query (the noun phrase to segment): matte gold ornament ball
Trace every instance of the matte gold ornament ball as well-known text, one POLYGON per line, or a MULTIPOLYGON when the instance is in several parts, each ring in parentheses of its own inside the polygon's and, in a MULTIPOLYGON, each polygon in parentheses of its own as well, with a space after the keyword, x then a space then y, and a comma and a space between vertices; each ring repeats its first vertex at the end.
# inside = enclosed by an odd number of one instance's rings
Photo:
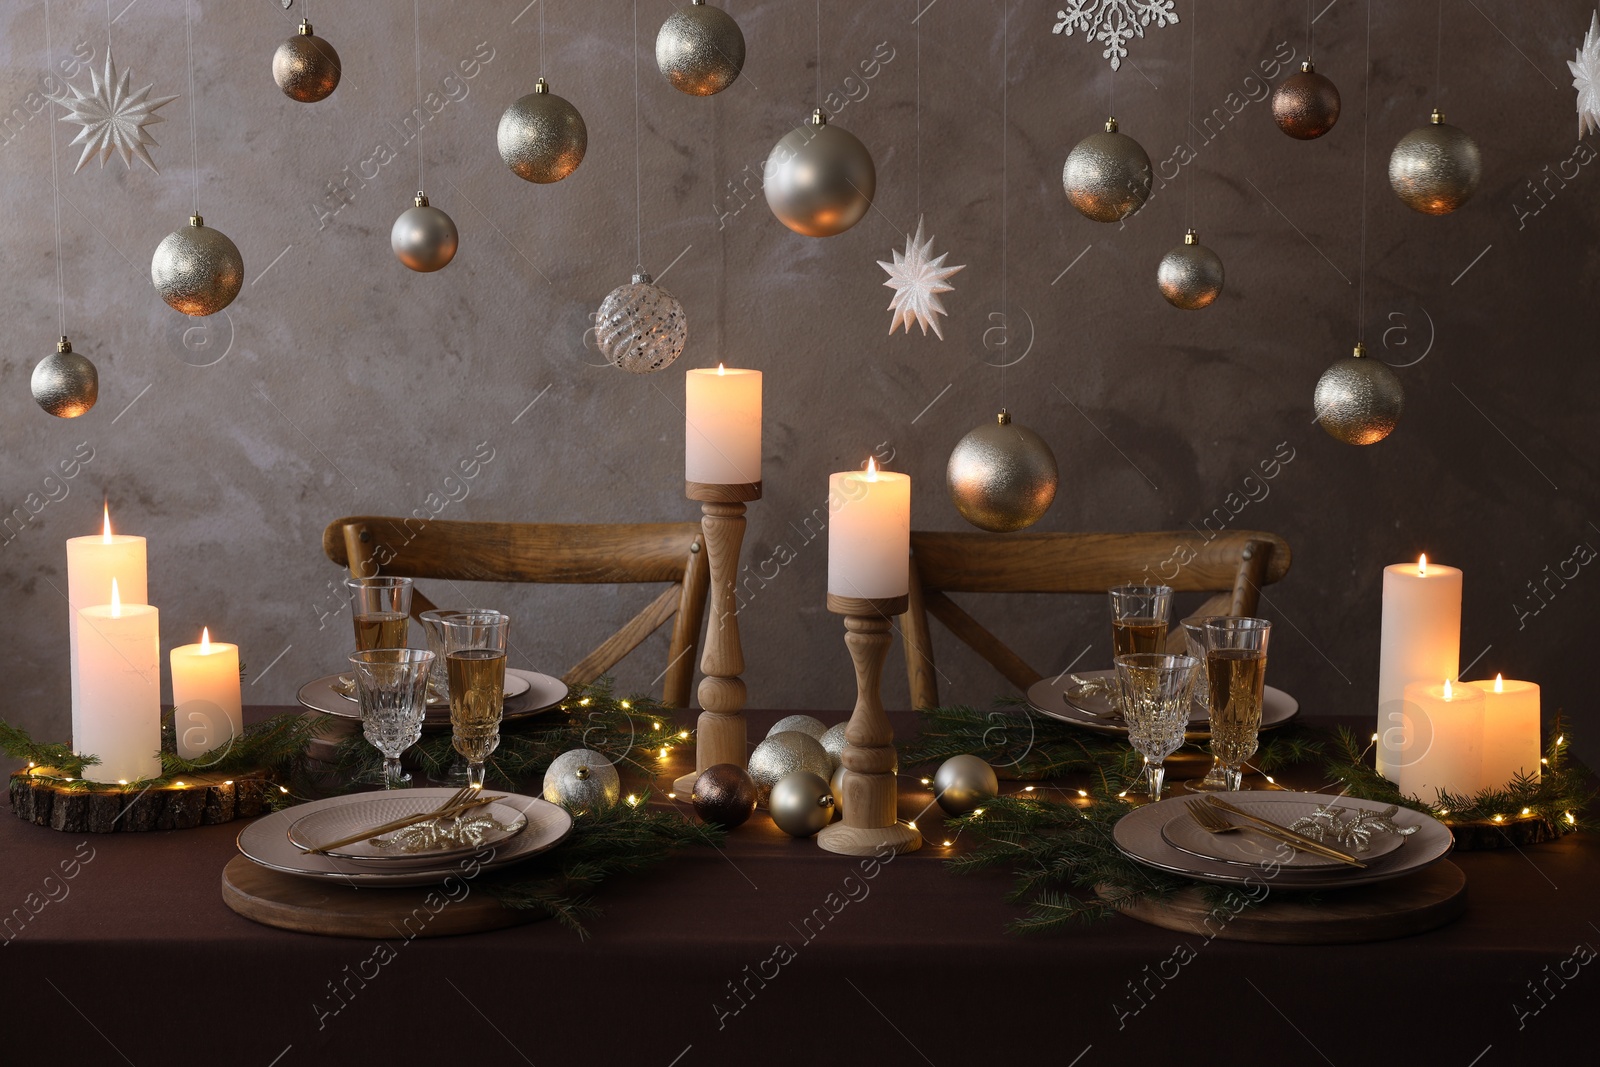
POLYGON ((546 801, 580 811, 613 806, 618 802, 620 795, 620 779, 615 767, 604 754, 589 749, 578 749, 563 753, 554 759, 543 777, 542 794, 546 801))
POLYGON ((742 768, 730 762, 709 767, 698 776, 694 786, 691 801, 696 813, 704 822, 731 830, 746 822, 754 811, 758 800, 757 786, 750 775, 742 768))
POLYGON ((1271 106, 1274 119, 1281 130, 1290 137, 1302 140, 1319 138, 1331 130, 1338 120, 1341 104, 1340 94, 1331 80, 1315 71, 1310 59, 1302 63, 1300 72, 1287 78, 1277 86, 1272 95, 1271 106))
POLYGON ((550 92, 546 79, 538 78, 533 92, 518 99, 502 113, 497 132, 497 145, 503 161, 517 175, 527 181, 542 184, 558 182, 573 173, 583 160, 587 144, 587 129, 581 114, 570 102, 550 92))
POLYGON ((720 8, 705 4, 704 0, 691 0, 691 6, 679 9, 666 20, 659 31, 656 43, 656 60, 660 71, 672 86, 689 95, 710 96, 727 89, 740 75, 745 56, 745 40, 737 22, 720 8))
POLYGON ((875 194, 876 173, 872 156, 860 140, 845 130, 829 124, 822 110, 816 109, 809 124, 794 129, 778 141, 767 157, 764 172, 764 192, 771 212, 789 229, 804 236, 827 237, 846 232, 866 215, 875 194))
POLYGON ((952 815, 966 814, 976 808, 986 799, 998 794, 998 778, 992 767, 976 755, 964 754, 951 757, 938 768, 933 783, 937 802, 946 813, 952 815))
POLYGON ((962 516, 971 524, 990 532, 1009 532, 1026 528, 1043 516, 1053 502, 1058 486, 1058 466, 1049 445, 1036 433, 1012 422, 1009 412, 1002 409, 995 422, 978 427, 961 439, 952 451, 947 468, 947 482, 952 501, 962 516))
POLYGON ((667 291, 653 284, 650 274, 641 271, 632 275, 632 282, 614 289, 602 303, 595 318, 595 334, 598 346, 611 364, 631 373, 642 374, 658 371, 673 363, 683 351, 687 338, 686 316, 680 302, 667 291))
POLYGON ((829 782, 815 773, 801 771, 787 775, 773 785, 769 800, 769 812, 775 824, 786 833, 797 838, 811 837, 832 822, 835 802, 829 782))
POLYGON ((1152 171, 1148 155, 1136 140, 1118 132, 1117 120, 1113 117, 1106 121, 1104 131, 1087 136, 1070 151, 1063 170, 1063 185, 1070 204, 1088 219, 1101 222, 1117 222, 1137 212, 1150 197, 1152 182, 1152 171))
POLYGON ((30 382, 32 396, 45 412, 61 418, 75 418, 88 412, 96 402, 98 394, 98 375, 94 364, 85 356, 72 350, 71 342, 64 336, 59 339, 56 352, 46 356, 34 368, 30 382))
POLYGON ((1337 360, 1319 379, 1314 392, 1314 409, 1318 423, 1331 436, 1347 444, 1368 445, 1382 441, 1393 431, 1403 410, 1404 392, 1399 377, 1387 364, 1366 355, 1364 345, 1357 343, 1352 356, 1337 360))
POLYGON ((1479 148, 1473 139, 1459 128, 1445 123, 1443 113, 1434 109, 1430 123, 1407 134, 1395 146, 1389 164, 1389 181, 1400 200, 1418 212, 1436 216, 1448 214, 1463 206, 1474 193, 1482 177, 1482 160, 1479 148))
POLYGON ((189 226, 175 231, 163 239, 153 255, 151 273, 153 284, 167 304, 184 314, 196 317, 211 315, 226 308, 237 296, 243 284, 243 262, 237 246, 223 233, 205 225, 201 215, 192 215, 189 226))
POLYGON ((391 248, 403 265, 416 272, 434 272, 449 264, 456 253, 459 241, 456 226, 448 214, 430 204, 426 195, 419 190, 414 199, 414 206, 400 213, 391 230, 391 248))
POLYGON ((341 65, 338 53, 328 41, 314 35, 310 22, 302 20, 296 35, 281 43, 273 56, 272 69, 275 82, 288 97, 299 102, 309 103, 321 101, 333 93, 340 81, 341 65))
POLYGON ((1161 261, 1158 267, 1158 285, 1165 299, 1175 307, 1187 310, 1203 309, 1213 303, 1222 292, 1224 283, 1224 269, 1220 257, 1213 251, 1200 244, 1196 231, 1189 229, 1185 236, 1184 243, 1170 251, 1161 261))

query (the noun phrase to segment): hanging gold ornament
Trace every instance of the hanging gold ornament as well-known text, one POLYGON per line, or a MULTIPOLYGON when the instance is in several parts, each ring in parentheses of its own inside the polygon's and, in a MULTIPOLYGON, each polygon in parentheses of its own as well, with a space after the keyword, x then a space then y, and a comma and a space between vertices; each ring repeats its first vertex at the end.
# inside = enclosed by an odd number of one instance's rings
POLYGON ((1285 79, 1274 90, 1271 100, 1273 117, 1282 131, 1289 136, 1301 140, 1315 139, 1329 132, 1338 120, 1341 104, 1340 94, 1331 80, 1317 72, 1308 58, 1302 63, 1300 72, 1285 79))
POLYGON ((720 8, 705 4, 704 0, 691 0, 691 7, 679 9, 666 20, 659 31, 656 43, 656 58, 659 70, 676 89, 690 95, 709 96, 724 90, 739 77, 745 56, 745 41, 737 22, 720 8))
POLYGON ((550 92, 546 79, 538 78, 533 92, 518 99, 502 113, 497 130, 497 145, 503 161, 517 175, 527 181, 544 184, 560 181, 574 172, 583 160, 587 144, 587 129, 581 114, 570 102, 550 92))
POLYGON ((56 352, 46 356, 34 367, 30 383, 32 396, 44 411, 59 418, 75 418, 88 412, 96 402, 98 394, 98 377, 96 367, 86 356, 73 351, 70 341, 64 336, 59 340, 56 352))
POLYGON ((764 193, 772 213, 792 231, 810 237, 825 237, 840 234, 854 226, 869 210, 875 191, 875 166, 869 150, 851 133, 829 124, 824 113, 817 108, 808 125, 796 128, 780 139, 768 155, 764 171, 764 193))
POLYGON ((291 99, 305 103, 318 102, 331 95, 340 81, 341 65, 338 53, 328 41, 314 35, 311 24, 302 18, 297 33, 278 46, 272 61, 273 78, 281 89, 291 99))
POLYGON ((1442 112, 1434 108, 1430 123, 1407 134, 1395 146, 1389 164, 1389 181, 1396 195, 1408 206, 1421 213, 1438 216, 1448 214, 1463 206, 1476 190, 1482 175, 1481 153, 1475 141, 1461 129, 1445 123, 1442 112))
POLYGON ((1116 118, 1106 120, 1105 130, 1084 138, 1070 151, 1063 170, 1063 185, 1070 203, 1087 218, 1101 222, 1117 222, 1137 212, 1150 197, 1152 182, 1152 171, 1148 155, 1137 141, 1119 132, 1116 118))
POLYGON ((1224 282, 1224 269, 1220 257, 1213 251, 1199 244, 1196 231, 1189 228, 1184 239, 1184 243, 1171 251, 1162 259, 1158 267, 1158 285, 1165 299, 1175 307, 1188 310, 1200 309, 1208 306, 1222 293, 1224 282))
POLYGON ((1050 446, 1036 433, 1012 422, 1009 412, 1002 409, 994 423, 980 426, 963 437, 953 449, 947 468, 947 482, 952 501, 965 520, 979 528, 993 532, 1009 532, 1026 528, 1042 517, 1052 503, 1058 488, 1058 466, 1050 446))
POLYGON ((458 247, 458 234, 455 224, 448 214, 430 204, 427 196, 420 189, 414 199, 414 206, 402 212, 393 225, 391 232, 391 248, 405 267, 418 272, 432 272, 441 269, 452 261, 458 247))
POLYGON ((190 225, 168 235, 158 246, 152 259, 151 280, 166 303, 184 314, 197 317, 210 315, 228 306, 239 293, 243 282, 243 263, 238 248, 224 233, 204 225, 202 215, 191 215, 190 225))
POLYGON ((1352 355, 1336 361, 1319 379, 1314 392, 1314 409, 1318 423, 1333 437, 1347 444, 1368 445, 1384 440, 1394 429, 1403 410, 1404 392, 1398 375, 1384 362, 1366 356, 1364 345, 1358 342, 1352 355))

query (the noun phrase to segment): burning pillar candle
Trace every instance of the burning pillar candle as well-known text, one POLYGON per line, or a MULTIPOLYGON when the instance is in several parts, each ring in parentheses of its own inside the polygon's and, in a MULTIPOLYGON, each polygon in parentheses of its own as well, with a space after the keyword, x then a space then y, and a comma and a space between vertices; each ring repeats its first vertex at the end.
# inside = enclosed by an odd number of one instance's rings
POLYGON ((85 769, 84 776, 93 781, 111 783, 158 776, 162 767, 159 759, 161 714, 158 610, 153 606, 121 603, 117 583, 113 578, 108 604, 85 607, 78 611, 80 645, 78 671, 81 700, 81 726, 75 728, 73 740, 76 752, 98 756, 101 762, 85 769))
POLYGON ((729 369, 720 364, 717 369, 689 369, 686 378, 686 481, 694 483, 730 485, 754 484, 761 482, 762 373, 754 370, 729 369))
POLYGON ((1405 730, 1403 701, 1405 688, 1414 683, 1437 685, 1440 679, 1458 680, 1463 576, 1460 569, 1429 563, 1423 554, 1416 564, 1396 564, 1384 568, 1376 757, 1377 770, 1393 781, 1399 781, 1399 749, 1405 730))
POLYGON ((1540 687, 1535 683, 1504 679, 1498 673, 1495 679, 1466 683, 1485 693, 1483 764, 1483 785, 1497 787, 1510 781, 1518 773, 1530 774, 1537 780, 1541 774, 1540 687))
POLYGON ((1458 794, 1476 792, 1486 784, 1483 780, 1485 697, 1483 691, 1470 685, 1455 685, 1447 679, 1440 684, 1411 683, 1402 691, 1405 707, 1404 744, 1397 753, 1396 766, 1399 790, 1426 802, 1434 800, 1439 789, 1458 794))
POLYGON ((208 629, 203 629, 200 643, 174 647, 170 653, 176 748, 180 756, 192 759, 214 750, 241 735, 243 727, 238 645, 211 641, 208 629))
POLYGON ((69 657, 72 696, 71 711, 72 735, 75 740, 83 733, 79 642, 79 614, 82 609, 110 603, 112 580, 117 581, 124 605, 145 604, 148 598, 147 581, 146 539, 138 536, 112 534, 108 506, 104 510, 102 534, 69 538, 66 543, 68 574, 69 624, 69 657))
POLYGON ((911 479, 906 474, 879 471, 870 458, 866 469, 830 474, 829 511, 828 594, 841 597, 879 599, 902 597, 908 594, 911 479))

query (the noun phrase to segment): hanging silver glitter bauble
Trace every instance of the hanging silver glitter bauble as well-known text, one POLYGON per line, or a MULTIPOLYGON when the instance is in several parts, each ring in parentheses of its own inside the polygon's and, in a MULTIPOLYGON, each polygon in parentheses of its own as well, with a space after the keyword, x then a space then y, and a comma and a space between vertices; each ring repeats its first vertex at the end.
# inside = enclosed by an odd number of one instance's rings
POLYGON ((1347 444, 1368 445, 1382 441, 1393 431, 1403 410, 1404 392, 1398 375, 1384 362, 1366 356, 1364 346, 1358 343, 1352 356, 1337 360, 1319 379, 1314 393, 1314 409, 1318 423, 1333 437, 1347 444))
POLYGON ((713 765, 701 773, 696 780, 691 798, 696 814, 706 823, 732 829, 744 823, 754 811, 758 800, 757 786, 745 769, 730 763, 713 765))
POLYGON ((764 191, 771 212, 792 231, 806 236, 825 237, 845 232, 866 216, 875 193, 876 174, 872 155, 855 136, 828 123, 823 111, 814 110, 810 124, 792 130, 777 142, 765 162, 764 191))
POLYGON ((840 764, 843 752, 848 743, 846 736, 847 722, 843 722, 827 729, 818 739, 829 756, 832 764, 836 771, 840 764))
POLYGON ((581 812, 616 805, 620 796, 620 781, 616 769, 604 754, 588 749, 579 749, 563 753, 554 759, 544 775, 542 789, 544 800, 581 812))
POLYGON ((1114 117, 1107 120, 1104 132, 1095 133, 1081 140, 1069 153, 1063 171, 1063 184, 1069 201, 1085 217, 1098 222, 1117 222, 1137 212, 1151 195, 1152 171, 1148 155, 1137 141, 1117 131, 1117 123, 1114 117))
POLYGON ((458 230, 449 215, 430 204, 426 195, 419 190, 414 200, 414 206, 403 211, 396 220, 391 231, 391 247, 401 263, 413 271, 426 273, 439 270, 451 262, 458 248, 458 230))
POLYGON ((1389 178, 1392 189, 1403 202, 1418 212, 1436 216, 1451 213, 1465 204, 1477 188, 1482 175, 1481 153, 1475 141, 1459 128, 1446 124, 1441 111, 1434 109, 1430 123, 1407 134, 1396 145, 1389 163, 1389 178))
POLYGON ((1176 308, 1191 310, 1207 307, 1221 294, 1224 282, 1224 269, 1220 257, 1213 251, 1199 244, 1197 233, 1191 228, 1186 234, 1183 244, 1169 252, 1158 265, 1158 285, 1165 299, 1176 308))
POLYGON ((1315 139, 1329 132, 1336 123, 1340 113, 1341 99, 1334 82, 1316 72, 1309 58, 1301 64, 1301 72, 1284 79, 1273 92, 1271 104, 1274 119, 1285 134, 1300 140, 1315 139))
POLYGON ((302 19, 297 34, 280 44, 273 57, 272 66, 274 80, 283 92, 293 100, 308 103, 321 101, 330 95, 338 85, 341 74, 341 64, 337 52, 329 42, 313 34, 310 23, 302 19))
POLYGON ((227 307, 239 293, 243 283, 243 263, 238 248, 224 233, 205 225, 199 214, 191 216, 189 226, 175 231, 162 240, 152 257, 151 281, 167 304, 184 314, 197 317, 210 315, 227 307))
POLYGON ((998 793, 998 778, 992 767, 976 755, 964 754, 949 758, 938 769, 934 777, 934 790, 939 805, 949 815, 961 815, 972 811, 984 801, 998 793))
POLYGON ((656 61, 661 72, 675 88, 690 95, 709 96, 724 90, 739 77, 745 55, 745 41, 739 26, 733 18, 717 7, 706 5, 703 0, 691 0, 691 7, 678 9, 661 27, 656 42, 656 61))
POLYGON ((45 412, 61 418, 75 418, 88 412, 96 402, 98 394, 98 375, 94 364, 84 355, 74 352, 68 338, 60 337, 56 352, 46 356, 34 367, 30 383, 32 396, 45 412))
POLYGON ((775 824, 786 833, 797 838, 810 837, 828 825, 832 820, 835 801, 830 785, 824 777, 805 771, 800 771, 785 776, 773 785, 769 799, 769 812, 775 824))
POLYGON ((501 158, 513 172, 527 181, 543 184, 559 181, 575 171, 584 158, 587 144, 587 130, 582 116, 570 102, 550 92, 544 78, 538 78, 533 93, 523 96, 508 107, 502 115, 497 130, 497 142, 501 158))
POLYGON ((767 736, 770 737, 778 733, 789 731, 798 731, 820 740, 824 735, 827 729, 826 725, 811 715, 796 714, 784 717, 777 721, 769 730, 767 736))
POLYGON ((993 532, 1011 532, 1030 526, 1048 510, 1057 492, 1058 468, 1052 450, 1038 434, 1012 422, 1009 412, 1001 410, 995 422, 978 427, 962 438, 952 451, 947 468, 947 482, 952 501, 963 518, 979 528, 993 532))
POLYGON ((649 273, 634 273, 632 282, 614 289, 601 304, 595 320, 595 337, 600 350, 613 365, 636 375, 659 371, 674 362, 682 352, 687 340, 687 323, 682 305, 669 292, 653 284, 649 273))
POLYGON ((832 773, 832 767, 827 754, 817 739, 807 734, 796 731, 786 731, 771 736, 761 742, 751 753, 748 763, 749 774, 764 794, 780 779, 797 771, 807 771, 825 779, 832 773))

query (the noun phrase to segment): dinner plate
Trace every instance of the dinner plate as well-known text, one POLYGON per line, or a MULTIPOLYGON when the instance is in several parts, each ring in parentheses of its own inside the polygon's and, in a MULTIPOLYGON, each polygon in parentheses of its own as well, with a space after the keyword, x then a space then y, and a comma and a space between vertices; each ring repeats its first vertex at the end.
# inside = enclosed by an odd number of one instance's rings
MULTIPOLYGON (((507 677, 517 677, 529 683, 527 690, 519 696, 505 699, 503 719, 510 720, 532 716, 550 710, 567 698, 570 689, 559 679, 536 672, 507 668, 507 677)), ((361 721, 359 705, 338 693, 339 675, 330 675, 305 683, 298 692, 298 701, 307 708, 345 719, 361 721)), ((425 728, 449 728, 449 706, 430 706, 422 723, 425 728)))
MULTIPOLYGON (((1099 732, 1123 736, 1127 734, 1126 724, 1115 712, 1101 689, 1087 694, 1076 692, 1080 687, 1068 672, 1056 677, 1039 681, 1029 688, 1026 695, 1030 708, 1048 717, 1099 732)), ((1298 701, 1282 690, 1269 685, 1264 687, 1261 731, 1267 731, 1283 725, 1295 717, 1299 710, 1298 701)), ((1190 724, 1185 736, 1188 741, 1209 739, 1207 707, 1192 702, 1190 724)), ((1077 672, 1077 677, 1092 682, 1106 682, 1114 677, 1114 670, 1077 672)))
MULTIPOLYGON (((1444 824, 1426 814, 1403 808, 1393 817, 1397 825, 1418 827, 1402 847, 1369 861, 1367 867, 1307 868, 1280 867, 1276 873, 1192 855, 1173 847, 1162 834, 1163 827, 1177 819, 1189 820, 1186 804, 1201 798, 1173 798, 1133 809, 1116 823, 1112 837, 1119 850, 1138 863, 1200 881, 1221 884, 1262 884, 1290 890, 1327 889, 1375 883, 1407 876, 1445 858, 1454 846, 1453 833, 1444 824)), ((1228 802, 1235 803, 1244 798, 1256 810, 1274 811, 1271 806, 1315 804, 1336 801, 1341 807, 1383 810, 1389 805, 1354 798, 1289 791, 1256 791, 1228 794, 1228 802)), ((1286 822, 1282 813, 1271 813, 1273 821, 1286 822)))
MULTIPOLYGON (((503 700, 510 700, 527 692, 530 687, 529 681, 520 673, 508 670, 504 681, 503 700)), ((335 692, 352 702, 359 702, 353 675, 341 674, 333 686, 335 692)), ((435 696, 436 691, 430 684, 428 704, 430 709, 448 709, 448 697, 435 696)))
MULTIPOLYGON (((324 808, 363 804, 372 800, 372 793, 358 793, 325 799, 263 816, 241 830, 236 842, 242 855, 263 867, 312 880, 333 880, 356 886, 377 887, 399 887, 440 883, 451 876, 474 877, 481 870, 498 869, 524 860, 558 845, 572 830, 572 817, 565 809, 538 798, 508 793, 500 803, 515 809, 527 819, 523 831, 497 845, 487 845, 476 853, 442 860, 426 868, 395 869, 388 861, 366 861, 306 853, 289 839, 288 830, 294 822, 324 808)), ((409 789, 416 798, 438 805, 457 791, 449 787, 409 789)))
MULTIPOLYGON (((1231 832, 1213 834, 1203 829, 1193 817, 1169 819, 1161 827, 1162 837, 1168 844, 1191 855, 1238 865, 1258 868, 1275 862, 1290 870, 1345 867, 1341 861, 1306 852, 1287 849, 1264 833, 1249 829, 1243 820, 1233 817, 1228 820, 1243 827, 1231 832)), ((1227 802, 1247 813, 1287 828, 1299 819, 1310 816, 1327 800, 1307 797, 1297 802, 1259 802, 1254 798, 1274 793, 1241 792, 1227 796, 1227 802)), ((1331 840, 1324 842, 1368 863, 1401 847, 1408 838, 1397 834, 1379 832, 1372 835, 1365 851, 1331 840)), ((1187 806, 1204 802, 1203 797, 1172 799, 1187 806)), ((1348 811, 1356 806, 1339 804, 1348 811)))
MULTIPOLYGON (((440 801, 417 796, 418 790, 401 789, 379 794, 365 794, 368 803, 325 807, 305 814, 290 824, 287 833, 291 843, 308 852, 326 842, 342 839, 365 830, 439 808, 440 801)), ((373 839, 365 838, 326 852, 330 856, 389 864, 425 865, 429 861, 447 859, 472 854, 487 846, 497 846, 524 828, 527 820, 520 810, 498 800, 470 813, 475 816, 481 813, 496 824, 484 830, 478 843, 453 843, 424 850, 406 850, 395 840, 399 831, 381 837, 388 844, 375 844, 373 839)))

